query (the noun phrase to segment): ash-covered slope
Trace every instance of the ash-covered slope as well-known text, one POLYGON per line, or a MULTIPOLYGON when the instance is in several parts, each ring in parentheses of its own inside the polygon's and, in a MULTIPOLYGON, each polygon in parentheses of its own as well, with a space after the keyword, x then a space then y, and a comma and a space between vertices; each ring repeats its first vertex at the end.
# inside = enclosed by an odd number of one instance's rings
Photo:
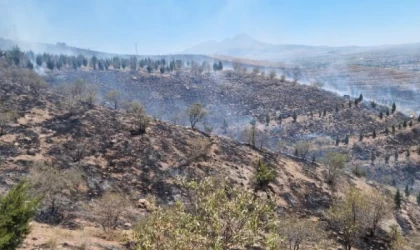
MULTIPOLYGON (((178 125, 173 125, 157 120, 152 120, 144 135, 132 135, 133 119, 125 110, 114 110, 101 106, 90 107, 82 102, 77 102, 77 108, 69 110, 64 103, 63 97, 52 93, 41 85, 33 84, 42 80, 28 71, 1 68, 0 83, 0 95, 4 106, 18 111, 18 120, 5 126, 7 133, 0 137, 1 145, 0 151, 3 161, 0 170, 0 183, 3 190, 28 175, 36 162, 51 162, 63 169, 82 168, 85 183, 69 193, 63 193, 64 197, 65 224, 77 228, 85 227, 88 214, 85 207, 89 200, 100 197, 105 191, 114 191, 128 196, 133 203, 147 196, 155 196, 160 204, 167 204, 182 198, 182 191, 175 182, 175 178, 182 177, 198 179, 208 176, 226 177, 232 184, 253 190, 256 161, 260 159, 272 166, 276 174, 276 180, 268 186, 268 190, 259 195, 269 195, 278 207, 279 213, 296 213, 302 216, 310 216, 324 221, 324 212, 331 205, 333 194, 324 179, 325 168, 316 163, 311 163, 289 156, 255 148, 222 136, 210 135, 178 125), (83 148, 82 157, 76 161, 73 154, 83 148)), ((416 210, 411 203, 407 203, 408 208, 406 216, 400 219, 405 226, 415 228, 417 219, 416 210)), ((361 179, 357 179, 349 175, 345 175, 340 182, 341 189, 351 184, 365 190, 372 189, 361 179)), ((27 245, 29 250, 33 243, 29 242, 27 245)))

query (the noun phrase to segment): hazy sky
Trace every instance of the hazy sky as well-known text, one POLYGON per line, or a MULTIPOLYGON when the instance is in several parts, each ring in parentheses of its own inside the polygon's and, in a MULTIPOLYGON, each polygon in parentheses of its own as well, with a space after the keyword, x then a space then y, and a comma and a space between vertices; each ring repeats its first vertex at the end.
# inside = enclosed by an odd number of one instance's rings
POLYGON ((62 41, 74 46, 110 52, 134 54, 134 43, 137 42, 139 54, 161 54, 181 51, 190 46, 209 40, 220 40, 241 33, 246 33, 258 40, 279 44, 331 45, 370 45, 420 42, 420 1, 414 0, 286 0, 114 0, 0 0, 0 37, 13 38, 17 37, 21 40, 53 43, 62 41))

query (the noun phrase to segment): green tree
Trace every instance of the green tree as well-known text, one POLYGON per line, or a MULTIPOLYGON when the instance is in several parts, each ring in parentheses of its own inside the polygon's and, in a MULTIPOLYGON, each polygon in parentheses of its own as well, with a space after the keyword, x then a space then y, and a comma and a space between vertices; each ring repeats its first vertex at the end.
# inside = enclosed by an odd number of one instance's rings
POLYGON ((323 158, 322 163, 326 166, 327 170, 327 181, 328 183, 333 185, 336 181, 343 168, 344 168, 348 158, 347 155, 339 153, 334 152, 330 152, 323 158))
POLYGON ((420 206, 420 193, 419 193, 416 198, 417 202, 417 204, 419 204, 420 206))
POLYGON ((22 53, 19 47, 17 46, 16 46, 11 50, 9 52, 9 56, 13 63, 18 66, 20 63, 22 55, 22 53))
POLYGON ((371 101, 371 106, 372 108, 376 108, 377 105, 375 101, 371 101))
POLYGON ((388 164, 391 156, 391 154, 387 153, 385 155, 385 164, 388 164))
POLYGON ((294 111, 292 116, 293 120, 293 122, 296 122, 297 120, 298 115, 297 115, 296 111, 294 111))
POLYGON ((95 71, 97 66, 98 60, 99 59, 95 56, 94 55, 91 59, 91 66, 95 71))
POLYGON ((394 201, 396 208, 396 209, 400 209, 401 207, 402 199, 399 189, 397 189, 397 191, 394 197, 394 201))
POLYGON ((105 99, 113 104, 115 110, 118 109, 121 97, 121 95, 119 91, 115 90, 110 90, 105 97, 105 99))
POLYGON ((196 123, 200 122, 207 114, 206 110, 198 103, 194 104, 192 104, 187 110, 187 115, 189 116, 189 120, 192 128, 194 129, 196 125, 196 123))
POLYGON ((47 64, 47 68, 52 71, 53 69, 54 71, 55 63, 53 59, 49 58, 46 63, 47 64))
POLYGON ((373 151, 371 153, 371 159, 372 165, 373 165, 376 159, 376 153, 377 152, 373 151))
POLYGON ((36 63, 39 67, 42 66, 43 60, 42 61, 42 56, 40 55, 39 54, 36 58, 36 63))
POLYGON ((374 129, 372 134, 372 138, 375 139, 376 137, 376 130, 374 129))
POLYGON ((262 162, 261 159, 259 159, 257 164, 255 178, 257 190, 258 189, 264 190, 268 187, 269 183, 270 183, 274 181, 276 177, 275 171, 270 167, 262 162))
POLYGON ((14 187, 4 196, 0 198, 0 249, 5 250, 13 250, 18 248, 30 231, 29 223, 35 215, 37 207, 41 198, 29 198, 27 193, 28 189, 28 185, 24 182, 21 182, 14 187))
POLYGON ((408 197, 409 197, 410 193, 410 189, 408 184, 406 184, 404 192, 405 192, 405 196, 408 197))
POLYGON ((31 70, 33 70, 34 66, 32 62, 30 61, 28 61, 26 67, 31 70))
POLYGON ((395 101, 392 105, 392 111, 391 109, 392 114, 394 114, 396 110, 396 106, 395 101))

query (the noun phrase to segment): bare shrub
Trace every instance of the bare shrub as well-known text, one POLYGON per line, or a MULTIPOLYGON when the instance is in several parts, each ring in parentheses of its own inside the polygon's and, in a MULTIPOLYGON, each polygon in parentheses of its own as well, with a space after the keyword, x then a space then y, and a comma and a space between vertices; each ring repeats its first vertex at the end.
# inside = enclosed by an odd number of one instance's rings
POLYGON ((275 70, 271 70, 269 73, 269 78, 270 80, 274 80, 276 76, 276 71, 275 70))
POLYGON ((352 188, 347 191, 342 199, 336 201, 327 212, 326 216, 327 216, 332 227, 341 232, 344 249, 350 250, 359 239, 360 241, 360 237, 365 234, 368 227, 368 221, 370 210, 369 205, 369 201, 368 196, 363 193, 355 188, 352 188))
POLYGON ((83 99, 89 107, 90 108, 94 107, 97 101, 97 91, 98 91, 96 86, 92 84, 90 84, 86 86, 85 94, 83 95, 83 99))
POLYGON ((322 163, 326 166, 327 170, 327 182, 330 184, 334 185, 336 181, 338 176, 340 175, 342 170, 345 166, 347 159, 347 155, 334 152, 330 152, 323 158, 322 163))
POLYGON ((72 162, 77 162, 79 161, 89 154, 89 148, 90 140, 83 138, 76 138, 68 143, 66 152, 69 157, 74 161, 72 162))
POLYGON ((306 160, 309 154, 311 148, 311 144, 308 142, 304 141, 300 141, 296 143, 295 148, 296 156, 302 158, 304 160, 306 160))
POLYGON ((102 229, 107 232, 111 231, 116 229, 119 224, 121 216, 127 209, 128 204, 128 200, 120 194, 108 192, 103 194, 101 198, 93 201, 90 209, 94 220, 101 225, 102 229))
POLYGON ((5 109, 5 108, 0 105, 0 136, 5 134, 6 132, 6 127, 10 124, 16 121, 17 115, 15 111, 5 109))
POLYGON ((145 111, 142 105, 137 101, 135 101, 130 104, 128 109, 128 113, 131 114, 134 120, 134 129, 131 134, 144 134, 150 122, 150 119, 145 112, 145 111))
POLYGON ((84 80, 80 79, 72 83, 69 88, 70 96, 71 94, 72 98, 76 98, 81 97, 84 93, 86 89, 87 84, 86 83, 84 80))
POLYGON ((386 219, 392 215, 393 207, 393 202, 378 191, 374 190, 368 194, 368 198, 370 206, 368 217, 369 224, 368 225, 370 232, 371 236, 375 236, 379 223, 386 219))
POLYGON ((317 249, 327 249, 325 248, 319 248, 327 243, 326 240, 327 236, 318 222, 305 219, 300 219, 296 216, 290 215, 289 216, 282 218, 280 224, 280 233, 285 239, 283 243, 283 248, 291 250, 305 249, 309 248, 308 243, 316 243, 317 249))
POLYGON ((190 142, 189 159, 190 161, 194 161, 204 158, 204 159, 208 157, 211 145, 211 143, 208 138, 204 137, 199 137, 194 139, 190 142))
POLYGON ((44 196, 42 202, 47 208, 47 214, 51 215, 55 215, 59 213, 66 200, 65 191, 72 192, 83 182, 82 173, 78 168, 62 169, 52 164, 38 163, 30 169, 29 181, 32 185, 32 190, 35 194, 44 196))

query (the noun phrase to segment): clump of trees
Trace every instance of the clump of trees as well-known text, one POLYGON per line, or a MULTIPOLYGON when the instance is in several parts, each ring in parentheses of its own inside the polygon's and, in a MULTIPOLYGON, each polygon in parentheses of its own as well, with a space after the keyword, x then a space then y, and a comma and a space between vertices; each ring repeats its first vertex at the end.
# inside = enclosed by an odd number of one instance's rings
POLYGON ((214 62, 213 65, 213 70, 215 71, 219 71, 223 70, 223 65, 221 61, 217 62, 219 63, 214 62))

